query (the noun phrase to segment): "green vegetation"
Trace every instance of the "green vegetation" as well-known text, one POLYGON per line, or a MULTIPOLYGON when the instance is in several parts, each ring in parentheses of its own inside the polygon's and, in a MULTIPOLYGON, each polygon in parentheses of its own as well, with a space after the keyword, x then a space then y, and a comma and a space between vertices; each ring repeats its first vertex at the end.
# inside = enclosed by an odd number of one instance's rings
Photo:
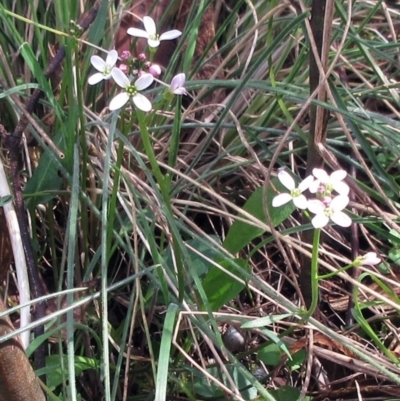
MULTIPOLYGON (((140 91, 153 103, 151 112, 136 105, 107 108, 111 100, 122 91, 111 78, 90 86, 87 79, 96 72, 90 61, 93 54, 104 59, 115 46, 121 58, 126 29, 120 22, 129 17, 142 30, 141 20, 126 13, 130 4, 66 1, 23 2, 3 0, 0 6, 0 123, 4 128, 0 158, 12 189, 19 191, 12 174, 20 176, 25 207, 29 217, 33 258, 46 288, 41 292, 47 304, 35 301, 39 318, 41 305, 46 308, 44 334, 38 329, 26 352, 36 362, 47 400, 258 400, 284 401, 338 399, 396 399, 400 382, 400 365, 398 345, 400 237, 400 121, 398 23, 400 10, 384 1, 327 1, 326 14, 320 12, 325 1, 192 1, 179 0, 145 2, 161 33, 173 29, 182 30, 182 36, 149 51, 146 40, 129 37, 133 47, 144 48, 148 60, 161 63, 163 72, 159 79, 168 84, 177 73, 185 73, 187 95, 174 94, 156 79, 153 85, 140 91), (278 176, 281 167, 291 175, 297 185, 317 167, 329 172, 345 169, 350 201, 345 210, 353 223, 316 226, 313 212, 296 208, 292 202, 272 206, 278 193, 288 192, 278 176), (25 142, 16 145, 9 139, 28 109, 29 118, 25 142), (35 88, 40 90, 40 102, 29 111, 35 88), (40 344, 45 343, 45 366, 40 366, 40 344), (20 166, 12 170, 16 155, 20 166)), ((14 279, 4 288, 13 322, 19 317, 18 290, 14 279)), ((11 198, 1 190, 0 206, 9 204, 11 198)), ((18 213, 18 197, 12 192, 18 213)), ((316 197, 305 190, 306 198, 316 197)))

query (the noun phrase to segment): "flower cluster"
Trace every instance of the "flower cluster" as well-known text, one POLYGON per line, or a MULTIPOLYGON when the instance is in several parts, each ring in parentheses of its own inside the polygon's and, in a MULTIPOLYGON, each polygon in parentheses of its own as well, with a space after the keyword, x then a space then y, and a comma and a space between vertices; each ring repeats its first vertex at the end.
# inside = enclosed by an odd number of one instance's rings
POLYGON ((349 227, 352 222, 350 217, 343 212, 349 202, 349 186, 343 181, 346 177, 347 173, 343 170, 336 171, 329 175, 323 169, 314 169, 313 174, 307 177, 296 187, 295 181, 287 171, 283 170, 279 171, 278 178, 284 187, 291 191, 288 193, 282 193, 273 198, 272 205, 278 207, 292 201, 296 207, 303 209, 307 209, 315 215, 311 221, 314 228, 321 228, 327 225, 330 220, 342 227, 349 227), (307 199, 303 193, 307 190, 316 195, 316 199, 307 199), (335 196, 334 192, 338 193, 335 196))
MULTIPOLYGON (((110 102, 109 109, 112 111, 122 108, 130 101, 139 109, 146 112, 150 111, 152 107, 151 101, 139 92, 153 84, 155 78, 159 77, 162 74, 161 67, 148 61, 145 54, 140 54, 137 59, 131 55, 129 51, 123 51, 119 59, 117 50, 111 50, 107 55, 105 60, 96 55, 92 56, 90 60, 94 68, 98 71, 89 77, 88 82, 90 85, 94 85, 104 80, 108 80, 112 78, 122 91, 115 96, 110 102), (118 67, 117 65, 120 58, 121 61, 118 67)), ((146 16, 143 20, 145 30, 141 30, 136 28, 130 28, 126 31, 129 35, 141 38, 146 38, 151 49, 157 48, 162 40, 170 40, 178 38, 182 33, 177 30, 168 31, 160 35, 157 34, 154 20, 150 17, 146 16)), ((185 86, 186 77, 184 73, 180 73, 173 77, 170 85, 166 85, 168 94, 181 95, 188 95, 185 86)))

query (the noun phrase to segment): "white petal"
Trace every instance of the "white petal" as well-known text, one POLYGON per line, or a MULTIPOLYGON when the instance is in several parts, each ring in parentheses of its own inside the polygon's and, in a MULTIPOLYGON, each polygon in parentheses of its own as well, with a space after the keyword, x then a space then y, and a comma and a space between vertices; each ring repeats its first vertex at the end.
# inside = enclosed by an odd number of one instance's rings
POLYGON ((309 211, 315 214, 319 214, 324 212, 325 208, 325 206, 321 201, 317 199, 312 199, 314 200, 309 200, 307 203, 307 207, 309 211))
POLYGON ((151 47, 155 48, 159 46, 160 45, 160 41, 157 39, 148 38, 148 45, 151 47))
POLYGON ((367 252, 363 257, 361 263, 362 261, 362 265, 374 265, 379 264, 381 260, 377 255, 375 252, 367 252))
POLYGON ((314 177, 311 175, 307 177, 299 184, 298 189, 301 191, 299 192, 303 192, 309 188, 311 184, 314 180, 314 177))
POLYGON ((144 38, 148 39, 149 38, 149 34, 145 31, 140 29, 134 28, 130 28, 127 30, 127 34, 128 34, 135 37, 144 38))
POLYGON ((172 91, 173 91, 184 86, 185 85, 186 77, 185 73, 179 73, 172 78, 171 83, 171 87, 172 91))
POLYGON ((317 193, 319 188, 321 184, 321 182, 320 180, 316 180, 312 182, 311 182, 308 189, 309 189, 310 193, 317 193))
POLYGON ((324 182, 328 181, 329 177, 327 173, 323 170, 321 169, 315 168, 314 167, 313 172, 314 177, 324 182))
POLYGON ((148 36, 152 36, 156 35, 156 26, 154 21, 151 17, 147 16, 143 17, 143 22, 146 32, 150 35, 148 36))
POLYGON ((106 66, 106 64, 104 60, 98 56, 96 55, 92 56, 91 55, 90 61, 94 68, 99 71, 102 72, 105 70, 106 66))
POLYGON ((330 208, 334 211, 340 211, 344 209, 345 209, 349 202, 349 200, 348 196, 344 195, 340 195, 333 198, 330 204, 330 208))
POLYGON ((109 110, 112 111, 122 108, 128 101, 129 99, 129 94, 126 92, 122 92, 114 97, 111 101, 109 106, 109 110))
POLYGON ((287 203, 293 199, 293 197, 288 193, 283 193, 274 197, 272 201, 272 206, 275 207, 279 207, 287 203))
POLYGON ((154 79, 153 75, 148 73, 144 74, 137 79, 134 84, 137 90, 139 91, 145 89, 151 85, 153 83, 154 79))
POLYGON ((348 195, 350 190, 349 186, 344 182, 340 181, 332 183, 332 186, 335 191, 341 195, 348 195))
POLYGON ((126 88, 131 85, 130 84, 129 78, 119 69, 115 67, 115 68, 112 69, 111 73, 113 78, 118 85, 123 88, 126 88))
POLYGON ((291 175, 286 171, 284 170, 280 171, 279 170, 278 177, 279 181, 281 182, 283 186, 284 186, 288 189, 291 190, 295 189, 295 182, 291 175))
POLYGON ((333 222, 342 227, 349 227, 352 223, 352 221, 350 217, 344 213, 340 211, 337 211, 332 214, 331 219, 333 222))
POLYGON ((178 30, 170 30, 172 31, 168 31, 160 35, 160 41, 165 40, 172 40, 177 38, 181 36, 182 34, 182 32, 178 30))
POLYGON ((90 85, 94 85, 102 81, 105 77, 102 72, 98 72, 89 77, 88 82, 90 85))
POLYGON ((348 173, 344 170, 336 170, 338 171, 334 171, 330 176, 331 183, 332 182, 337 181, 341 181, 346 178, 347 174, 348 173))
POLYGON ((114 67, 118 59, 118 52, 115 50, 111 50, 108 54, 106 60, 106 64, 108 68, 110 68, 114 67))
POLYGON ((150 101, 143 95, 139 93, 136 93, 132 98, 134 103, 137 108, 145 112, 149 112, 152 108, 152 105, 150 101))
POLYGON ((173 93, 176 95, 187 95, 187 90, 183 87, 179 88, 178 88, 174 90, 173 89, 173 93))
POLYGON ((307 209, 308 203, 307 199, 304 195, 300 195, 298 196, 293 198, 293 202, 296 207, 300 209, 307 209))
POLYGON ((321 228, 327 225, 329 221, 329 218, 323 213, 322 213, 315 215, 311 222, 315 229, 316 228, 321 228))

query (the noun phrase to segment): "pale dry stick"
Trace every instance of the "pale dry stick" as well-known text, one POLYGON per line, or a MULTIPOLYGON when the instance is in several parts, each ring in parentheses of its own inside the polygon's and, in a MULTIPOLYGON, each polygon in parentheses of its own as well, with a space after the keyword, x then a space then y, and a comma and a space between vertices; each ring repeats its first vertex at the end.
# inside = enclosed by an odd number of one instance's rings
MULTIPOLYGON (((10 201, 3 206, 4 214, 6 221, 13 253, 16 272, 18 279, 18 287, 20 300, 20 304, 23 305, 27 304, 30 300, 30 288, 24 249, 21 238, 20 229, 12 201, 10 201)), ((0 197, 10 196, 12 197, 3 164, 0 157, 0 197)), ((23 328, 27 326, 31 321, 30 306, 22 306, 20 312, 20 327, 23 328)), ((24 349, 28 348, 30 337, 30 331, 26 330, 19 335, 24 349)))
POLYGON ((300 399, 302 401, 305 399, 311 378, 313 362, 314 357, 313 346, 313 330, 312 328, 308 330, 307 331, 307 341, 308 339, 307 350, 308 352, 306 364, 306 374, 302 385, 300 399))
MULTIPOLYGON (((247 70, 251 62, 253 54, 254 54, 256 45, 258 40, 259 32, 258 27, 254 32, 254 37, 252 43, 250 47, 249 53, 242 72, 241 75, 242 80, 243 78, 247 72, 247 70)), ((248 5, 250 9, 254 19, 254 24, 257 28, 258 24, 258 18, 256 10, 253 4, 250 0, 245 0, 248 5)))
MULTIPOLYGON (((387 21, 390 30, 393 43, 397 45, 397 36, 396 32, 390 12, 388 9, 387 4, 384 2, 382 2, 381 5, 387 21)), ((398 61, 400 61, 400 50, 396 45, 396 49, 398 56, 398 61)))
POLYGON ((355 380, 356 390, 357 388, 357 393, 358 401, 363 401, 362 395, 359 384, 357 380, 355 380))

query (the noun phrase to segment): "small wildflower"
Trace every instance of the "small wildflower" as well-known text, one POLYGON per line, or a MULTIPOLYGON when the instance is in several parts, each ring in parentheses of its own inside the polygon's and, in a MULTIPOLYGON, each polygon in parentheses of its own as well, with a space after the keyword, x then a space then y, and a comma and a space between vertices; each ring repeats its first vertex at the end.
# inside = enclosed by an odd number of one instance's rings
POLYGON ((98 72, 89 77, 88 82, 91 85, 97 84, 103 80, 107 80, 111 78, 111 73, 118 59, 118 54, 116 50, 111 50, 108 54, 105 61, 96 55, 92 56, 90 60, 93 66, 98 72))
POLYGON ((340 170, 335 171, 329 176, 324 170, 315 168, 313 170, 313 174, 316 180, 311 184, 309 189, 311 193, 315 193, 320 192, 324 194, 329 196, 334 190, 340 195, 349 195, 349 188, 347 184, 343 181, 347 175, 346 171, 340 170))
POLYGON ((131 99, 137 108, 143 111, 147 112, 151 110, 152 106, 150 101, 143 95, 138 92, 149 87, 153 83, 154 77, 150 74, 145 74, 140 77, 131 85, 129 78, 118 68, 114 68, 112 71, 112 76, 116 83, 122 88, 123 88, 123 92, 116 95, 111 101, 109 107, 110 110, 113 111, 121 108, 131 99))
POLYGON ((368 265, 373 266, 378 264, 382 261, 381 260, 377 255, 375 252, 369 252, 362 256, 358 256, 354 261, 353 264, 358 267, 368 265))
POLYGON ((128 66, 125 64, 120 64, 118 68, 123 72, 126 73, 128 70, 128 66))
POLYGON ((171 92, 176 95, 187 95, 187 92, 184 86, 186 81, 186 77, 185 73, 180 73, 178 74, 172 78, 170 89, 171 92))
POLYGON ((162 71, 160 66, 156 64, 151 64, 149 67, 148 72, 154 76, 155 77, 157 77, 161 75, 162 71))
POLYGON ((128 34, 132 36, 142 38, 147 38, 149 47, 155 48, 160 45, 160 41, 165 40, 172 40, 178 38, 183 33, 178 30, 174 30, 168 31, 160 35, 156 34, 156 26, 154 20, 148 16, 143 17, 143 22, 145 30, 134 28, 129 28, 127 31, 128 34))
POLYGON ((282 193, 274 197, 272 204, 273 207, 278 207, 284 205, 292 200, 295 206, 300 209, 307 209, 307 199, 302 193, 309 188, 310 185, 313 181, 313 177, 309 176, 302 181, 296 189, 295 182, 291 175, 286 171, 283 170, 278 173, 278 178, 282 185, 290 191, 290 193, 282 193))
POLYGON ((342 227, 349 227, 352 222, 351 218, 341 210, 345 209, 349 202, 348 196, 344 195, 338 195, 331 200, 329 204, 326 201, 325 203, 317 199, 309 200, 307 206, 310 211, 315 214, 311 222, 314 228, 321 228, 326 226, 329 222, 331 220, 338 225, 342 227))
POLYGON ((126 61, 124 60, 128 60, 131 56, 131 55, 130 51, 126 50, 125 50, 121 52, 121 57, 120 55, 121 60, 126 61))

